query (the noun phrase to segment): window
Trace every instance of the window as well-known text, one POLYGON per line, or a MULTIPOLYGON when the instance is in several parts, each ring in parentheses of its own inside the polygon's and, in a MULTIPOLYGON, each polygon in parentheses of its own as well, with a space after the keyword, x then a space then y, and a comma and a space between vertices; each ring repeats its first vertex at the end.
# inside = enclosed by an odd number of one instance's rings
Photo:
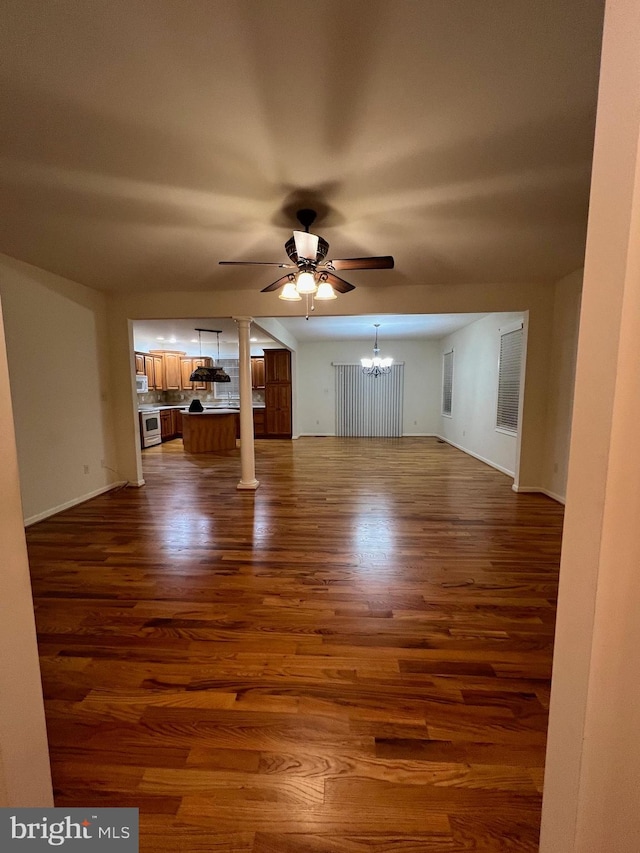
POLYGON ((442 395, 442 414, 451 417, 452 413, 452 397, 453 375, 453 350, 443 354, 443 372, 442 395))
POLYGON ((518 328, 500 335, 500 356, 498 378, 498 396, 496 428, 512 433, 516 433, 518 429, 518 417, 523 333, 522 328, 518 328))
POLYGON ((215 361, 216 366, 222 367, 230 377, 230 383, 213 383, 214 393, 217 398, 225 399, 232 398, 239 398, 239 359, 230 359, 220 358, 215 361))

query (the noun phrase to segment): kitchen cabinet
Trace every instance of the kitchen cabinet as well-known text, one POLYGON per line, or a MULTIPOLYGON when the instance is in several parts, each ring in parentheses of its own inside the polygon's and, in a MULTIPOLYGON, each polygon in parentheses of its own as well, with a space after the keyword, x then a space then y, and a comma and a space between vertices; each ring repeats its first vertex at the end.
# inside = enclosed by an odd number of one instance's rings
POLYGON ((251 358, 251 372, 252 390, 262 390, 265 386, 265 361, 264 357, 255 356, 251 358))
POLYGON ((163 390, 165 386, 164 383, 164 361, 162 356, 153 355, 154 369, 154 390, 163 390))
POLYGON ((217 411, 213 410, 200 413, 192 413, 186 412, 182 414, 184 450, 188 453, 201 453, 235 449, 238 414, 227 410, 217 411))
POLYGON ((154 390, 155 388, 155 365, 153 356, 149 355, 144 355, 144 370, 148 380, 148 387, 149 391, 154 390))
POLYGON ((182 437, 182 412, 178 409, 171 410, 173 419, 173 432, 176 437, 182 437))
POLYGON ((284 383, 278 384, 267 384, 265 391, 265 432, 266 436, 291 438, 291 386, 284 383))
POLYGON ((170 440, 174 438, 173 427, 174 423, 172 415, 172 410, 168 409, 166 410, 161 410, 160 413, 161 438, 163 442, 170 440))
POLYGON ((163 442, 175 439, 176 438, 182 436, 182 415, 180 409, 168 408, 160 410, 160 416, 161 438, 163 442))
POLYGON ((260 438, 264 437, 265 431, 265 408, 254 408, 253 411, 254 435, 255 438, 260 438))
POLYGON ((264 436, 276 438, 291 438, 292 432, 292 398, 291 375, 291 358, 289 350, 265 350, 265 397, 264 420, 264 436))
POLYGON ((144 376, 145 374, 144 354, 137 352, 134 354, 135 360, 135 374, 144 376))
POLYGON ((182 390, 210 391, 212 383, 202 382, 190 382, 189 378, 192 372, 199 366, 213 367, 213 359, 210 357, 181 357, 180 362, 180 366, 182 386, 182 390))
POLYGON ((182 390, 181 363, 181 354, 176 352, 163 352, 164 368, 164 386, 165 390, 182 390))
POLYGON ((264 358, 265 362, 265 385, 272 383, 291 383, 291 355, 289 350, 283 349, 275 349, 271 350, 265 350, 264 358))

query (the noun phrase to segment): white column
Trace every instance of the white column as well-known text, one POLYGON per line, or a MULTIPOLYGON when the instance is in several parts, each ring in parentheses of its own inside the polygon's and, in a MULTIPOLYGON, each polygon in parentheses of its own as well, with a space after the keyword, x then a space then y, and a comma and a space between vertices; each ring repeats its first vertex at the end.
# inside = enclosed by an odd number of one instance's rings
POLYGON ((583 290, 553 674, 540 849, 541 853, 636 853, 640 848, 640 727, 640 449, 640 241, 640 5, 637 0, 607 0, 606 9, 583 290))
POLYGON ((255 476, 255 454, 253 418, 250 347, 250 326, 253 318, 247 317, 235 317, 234 319, 238 327, 239 341, 240 414, 241 468, 241 479, 236 488, 242 490, 254 490, 258 488, 259 482, 255 476))

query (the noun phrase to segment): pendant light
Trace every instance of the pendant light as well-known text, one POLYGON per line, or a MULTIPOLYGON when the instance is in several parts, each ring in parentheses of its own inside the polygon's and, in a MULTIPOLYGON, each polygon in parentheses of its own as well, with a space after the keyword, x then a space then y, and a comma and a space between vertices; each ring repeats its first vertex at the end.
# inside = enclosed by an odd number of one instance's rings
MULTIPOLYGON (((230 382, 232 378, 220 367, 211 367, 199 366, 190 374, 189 381, 196 382, 230 382)), ((220 347, 219 336, 222 330, 216 330, 196 328, 199 340, 200 357, 202 357, 201 334, 203 331, 217 334, 217 359, 219 362, 220 356, 220 347)))

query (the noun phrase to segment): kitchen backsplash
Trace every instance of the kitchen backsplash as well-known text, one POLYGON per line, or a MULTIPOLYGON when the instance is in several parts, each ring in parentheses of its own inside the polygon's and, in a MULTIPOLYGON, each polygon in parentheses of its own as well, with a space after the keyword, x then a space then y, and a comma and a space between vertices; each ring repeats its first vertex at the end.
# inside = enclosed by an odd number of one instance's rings
MULTIPOLYGON (((186 407, 194 399, 199 399, 204 403, 223 403, 227 401, 227 396, 224 392, 217 395, 212 391, 186 391, 151 391, 145 394, 137 394, 138 405, 145 405, 162 404, 167 405, 184 403, 186 407)), ((253 403, 264 404, 264 389, 252 391, 253 403)), ((237 397, 231 396, 230 400, 237 402, 237 397)))

